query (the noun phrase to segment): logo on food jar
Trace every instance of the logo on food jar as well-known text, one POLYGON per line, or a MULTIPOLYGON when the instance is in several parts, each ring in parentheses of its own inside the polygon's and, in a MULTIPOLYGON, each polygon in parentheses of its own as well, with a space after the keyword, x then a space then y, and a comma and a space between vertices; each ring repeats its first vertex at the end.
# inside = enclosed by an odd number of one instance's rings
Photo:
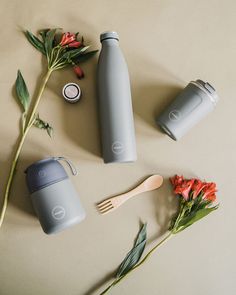
POLYGON ((64 218, 65 216, 65 208, 61 206, 58 205, 54 207, 51 212, 53 218, 57 220, 60 220, 64 218))

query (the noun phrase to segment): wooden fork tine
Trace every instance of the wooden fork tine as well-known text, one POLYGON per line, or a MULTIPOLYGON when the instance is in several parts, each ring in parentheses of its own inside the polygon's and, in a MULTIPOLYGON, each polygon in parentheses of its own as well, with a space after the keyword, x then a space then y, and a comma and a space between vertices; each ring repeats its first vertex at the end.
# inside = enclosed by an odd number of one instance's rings
POLYGON ((98 206, 99 208, 105 205, 110 203, 111 202, 110 199, 108 199, 104 200, 104 201, 97 204, 97 208, 98 206))
POLYGON ((100 209, 100 213, 103 215, 108 213, 116 209, 117 208, 115 208, 112 206, 105 209, 101 210, 100 209))
POLYGON ((105 205, 102 207, 97 208, 100 210, 98 211, 102 211, 105 210, 109 208, 113 208, 113 206, 110 202, 110 204, 105 205))

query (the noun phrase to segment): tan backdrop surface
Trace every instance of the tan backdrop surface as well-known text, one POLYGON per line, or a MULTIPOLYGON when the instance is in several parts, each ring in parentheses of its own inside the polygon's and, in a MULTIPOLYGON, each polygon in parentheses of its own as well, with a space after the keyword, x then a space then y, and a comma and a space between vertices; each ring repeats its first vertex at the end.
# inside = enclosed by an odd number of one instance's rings
POLYGON ((100 48, 99 35, 104 30, 116 30, 120 36, 120 44, 128 62, 132 85, 138 155, 138 162, 131 164, 104 165, 101 158, 95 85, 95 74, 97 57, 83 66, 86 77, 79 83, 83 92, 83 99, 76 106, 65 103, 61 95, 62 86, 69 81, 78 82, 71 69, 53 74, 39 108, 42 117, 51 122, 55 131, 53 139, 49 139, 46 133, 37 129, 32 130, 24 146, 13 187, 5 221, 0 232, 0 295, 79 295, 98 294, 111 279, 111 275, 132 245, 134 237, 138 231, 140 219, 148 223, 149 247, 166 231, 168 219, 176 207, 176 200, 172 194, 168 178, 177 172, 189 177, 196 176, 218 183, 220 209, 205 219, 171 240, 142 267, 113 290, 110 294, 165 295, 216 295, 236 293, 235 251, 236 247, 235 222, 236 121, 235 117, 236 103, 235 95, 236 7, 234 0, 127 1, 103 0, 99 1, 53 0, 30 1, 24 0, 1 0, 0 17, 1 21, 0 74, 1 97, 0 102, 0 176, 1 198, 19 129, 20 109, 13 96, 12 89, 17 69, 21 69, 32 94, 41 75, 43 65, 41 56, 26 40, 21 31, 25 28, 35 32, 39 29, 50 27, 61 27, 68 31, 80 31, 95 50, 100 48), (32 162, 50 155, 64 155, 74 161, 79 168, 79 175, 73 179, 87 212, 87 218, 83 223, 55 236, 48 236, 43 233, 31 206, 25 183, 24 169, 32 162), (199 78, 209 81, 216 87, 221 99, 214 112, 203 121, 179 142, 174 142, 156 128, 154 118, 189 81, 199 78), (125 191, 152 173, 162 174, 166 179, 161 190, 148 193, 125 204, 120 210, 104 217, 99 216, 95 209, 95 203, 106 197, 125 191))

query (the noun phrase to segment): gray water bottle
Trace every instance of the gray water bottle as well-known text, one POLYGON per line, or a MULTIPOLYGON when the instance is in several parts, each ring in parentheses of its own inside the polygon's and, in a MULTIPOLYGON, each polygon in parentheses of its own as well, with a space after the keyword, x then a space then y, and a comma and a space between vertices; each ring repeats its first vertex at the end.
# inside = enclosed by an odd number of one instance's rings
POLYGON ((191 81, 183 90, 165 110, 161 114, 157 119, 157 123, 172 139, 177 140, 181 138, 188 131, 210 112, 213 110, 219 98, 214 88, 207 82, 200 80, 191 81))
POLYGON ((85 217, 85 212, 80 202, 78 195, 65 170, 61 164, 57 161, 62 160, 67 162, 71 169, 73 175, 77 175, 77 172, 70 161, 63 157, 51 157, 36 162, 34 163, 26 169, 26 180, 33 205, 39 219, 41 225, 45 233, 49 234, 56 233, 82 221, 85 217))
POLYGON ((102 143, 103 157, 105 163, 120 162, 132 162, 137 159, 135 137, 133 114, 129 75, 127 66, 123 55, 119 46, 119 38, 117 33, 111 31, 109 32, 105 32, 100 35, 100 40, 102 44, 102 48, 99 56, 97 74, 99 107, 102 143))

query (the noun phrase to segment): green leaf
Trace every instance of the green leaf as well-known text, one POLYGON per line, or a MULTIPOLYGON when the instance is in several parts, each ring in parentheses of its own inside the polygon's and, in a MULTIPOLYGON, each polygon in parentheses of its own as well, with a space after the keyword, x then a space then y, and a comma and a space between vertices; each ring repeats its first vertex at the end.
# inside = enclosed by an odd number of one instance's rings
POLYGON ((125 258, 119 267, 116 274, 116 278, 119 278, 124 275, 137 264, 141 257, 146 245, 146 228, 147 224, 146 223, 142 225, 141 229, 138 234, 137 238, 133 247, 126 256, 125 258))
POLYGON ((90 51, 78 56, 77 58, 73 58, 73 61, 76 63, 81 63, 86 61, 95 55, 98 51, 99 50, 93 50, 95 51, 90 51))
POLYGON ((51 125, 48 125, 50 124, 46 122, 41 119, 40 120, 39 114, 38 114, 35 119, 34 124, 34 126, 40 129, 42 129, 46 130, 49 136, 52 137, 53 129, 51 125))
POLYGON ((30 101, 29 94, 26 84, 22 75, 20 71, 21 70, 18 70, 17 75, 17 77, 15 85, 16 93, 19 100, 23 107, 25 113, 28 109, 30 101))
POLYGON ((47 31, 45 37, 45 41, 44 43, 45 49, 47 56, 50 56, 53 46, 53 44, 56 32, 57 29, 51 29, 47 31))
POLYGON ((27 31, 26 30, 25 35, 26 37, 31 44, 39 51, 43 54, 46 55, 46 54, 43 42, 41 41, 34 35, 31 32, 27 31))
POLYGON ((194 223, 198 221, 217 209, 218 209, 219 206, 217 204, 216 206, 208 208, 204 208, 191 213, 187 216, 181 219, 178 225, 176 232, 179 232, 190 226, 194 223))
POLYGON ((79 48, 72 50, 70 50, 63 54, 63 58, 68 59, 73 59, 80 55, 87 50, 90 46, 86 46, 84 47, 79 48))
POLYGON ((39 31, 39 35, 40 35, 43 41, 44 44, 47 32, 51 29, 43 29, 39 31))

